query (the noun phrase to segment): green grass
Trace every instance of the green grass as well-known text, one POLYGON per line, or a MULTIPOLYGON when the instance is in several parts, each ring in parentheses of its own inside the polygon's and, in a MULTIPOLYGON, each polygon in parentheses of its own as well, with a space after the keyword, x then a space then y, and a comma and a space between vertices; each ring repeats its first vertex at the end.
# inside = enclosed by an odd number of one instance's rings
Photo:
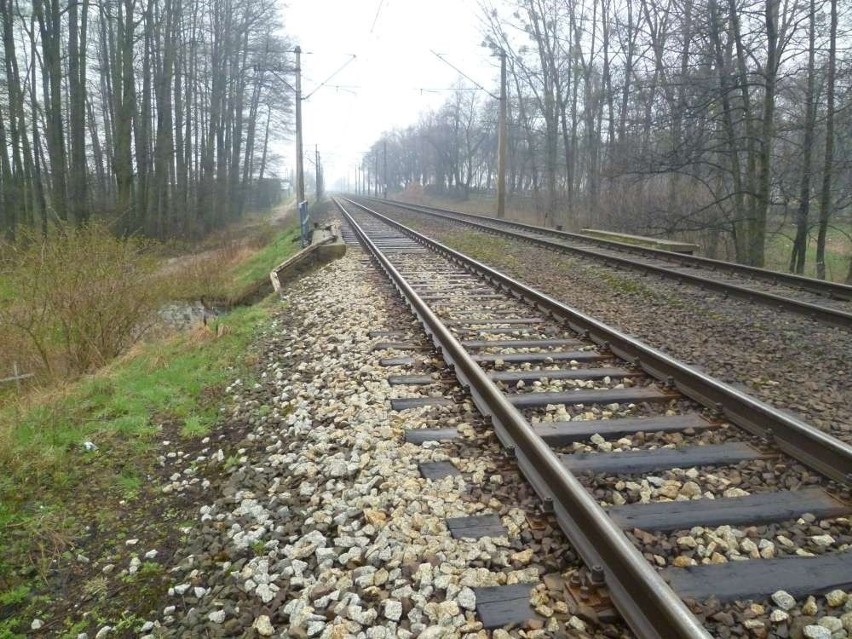
POLYGON ((4 469, 0 482, 0 516, 24 507, 33 491, 44 491, 49 495, 59 487, 73 485, 90 465, 98 465, 113 454, 138 453, 147 449, 165 422, 180 424, 182 436, 202 437, 217 420, 218 404, 225 386, 247 366, 246 355, 256 328, 269 313, 269 305, 239 308, 221 320, 231 331, 217 338, 216 327, 180 335, 164 342, 145 345, 97 374, 83 379, 43 402, 26 409, 10 406, 0 412, 0 423, 3 429, 3 449, 0 454, 4 469), (98 450, 88 452, 82 447, 87 440, 93 442, 98 450), (24 483, 29 490, 19 490, 24 483))
POLYGON ((249 258, 241 263, 234 273, 233 281, 236 286, 241 287, 249 286, 260 279, 268 278, 270 271, 287 257, 301 248, 298 242, 300 238, 298 226, 294 226, 276 234, 272 241, 249 258))
MULTIPOLYGON (((102 526, 117 525, 108 504, 120 499, 133 500, 148 486, 147 474, 156 461, 157 442, 168 433, 186 438, 202 438, 217 424, 225 387, 238 377, 249 380, 256 358, 251 347, 258 330, 267 320, 278 304, 271 298, 253 306, 239 307, 208 326, 138 345, 112 363, 93 374, 0 407, 0 617, 33 604, 29 592, 38 590, 47 578, 49 561, 63 556, 94 518, 102 526), (94 442, 96 450, 85 450, 84 442, 94 442)), ((265 247, 241 255, 241 259, 228 270, 226 279, 235 291, 250 285, 299 248, 292 227, 278 231, 265 247)), ((0 639, 17 636, 13 631, 22 628, 11 616, 0 623, 0 639)))
MULTIPOLYGON (((849 261, 852 256, 852 223, 837 222, 829 227, 826 244, 826 279, 837 282, 843 282, 849 269, 849 261)), ((768 236, 766 251, 766 267, 770 269, 787 272, 796 228, 789 225, 768 236)), ((805 276, 816 277, 816 227, 809 236, 808 247, 806 255, 805 276)))

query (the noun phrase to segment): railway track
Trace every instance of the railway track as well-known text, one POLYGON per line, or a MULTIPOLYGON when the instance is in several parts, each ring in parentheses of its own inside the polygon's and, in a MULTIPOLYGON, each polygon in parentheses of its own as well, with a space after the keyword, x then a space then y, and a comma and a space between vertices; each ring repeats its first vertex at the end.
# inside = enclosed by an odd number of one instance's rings
POLYGON ((745 299, 809 317, 847 329, 852 327, 852 286, 695 256, 636 246, 543 227, 432 207, 379 200, 364 200, 374 204, 430 216, 463 224, 480 230, 530 242, 553 250, 565 252, 624 268, 645 272, 691 284, 728 296, 745 299))
MULTIPOLYGON (((588 598, 610 598, 639 637, 707 637, 715 622, 701 616, 699 602, 713 598, 724 601, 763 600, 783 589, 795 598, 852 586, 852 529, 848 520, 852 463, 852 448, 797 420, 684 365, 564 305, 350 200, 337 203, 356 235, 398 289, 481 413, 490 419, 501 442, 514 453, 517 462, 590 569, 591 579, 580 587, 588 598)), ((389 341, 389 346, 412 354, 387 363, 413 369, 392 381, 412 391, 412 396, 395 399, 392 408, 402 410, 451 402, 452 398, 414 395, 418 387, 431 381, 416 373, 416 346, 389 341)), ((436 439, 454 436, 450 429, 428 435, 436 439)))

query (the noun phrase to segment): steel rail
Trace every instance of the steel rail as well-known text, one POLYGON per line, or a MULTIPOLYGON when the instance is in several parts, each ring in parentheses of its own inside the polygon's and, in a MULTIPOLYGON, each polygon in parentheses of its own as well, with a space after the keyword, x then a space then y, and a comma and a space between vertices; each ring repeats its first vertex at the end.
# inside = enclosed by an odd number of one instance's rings
POLYGON ((773 284, 781 284, 794 288, 799 288, 818 295, 841 300, 852 301, 852 285, 821 280, 815 278, 699 256, 641 246, 547 227, 509 220, 500 220, 492 216, 475 214, 423 205, 413 205, 392 200, 392 204, 412 210, 432 211, 488 221, 525 230, 583 242, 601 247, 630 252, 667 261, 678 262, 684 265, 723 271, 737 275, 746 275, 773 284))
POLYGON ((614 603, 633 631, 642 639, 709 638, 709 633, 578 481, 562 464, 552 449, 537 436, 528 422, 470 356, 459 342, 367 235, 339 201, 334 199, 364 245, 414 312, 448 365, 452 367, 461 384, 468 388, 477 407, 484 415, 489 416, 502 443, 513 451, 522 470, 539 495, 550 504, 561 527, 587 566, 602 566, 606 584, 614 603))
POLYGON ((664 353, 498 271, 415 231, 354 201, 349 200, 417 241, 496 284, 540 309, 567 323, 575 331, 586 334, 595 342, 607 348, 617 356, 641 368, 650 375, 676 388, 685 395, 725 416, 730 422, 757 436, 770 440, 784 452, 813 469, 839 482, 852 484, 852 446, 841 441, 811 426, 803 421, 684 364, 664 353))
MULTIPOLYGON (((669 269, 665 267, 646 263, 615 255, 601 254, 592 249, 569 245, 552 239, 532 235, 517 233, 481 222, 466 218, 483 218, 483 216, 454 212, 450 214, 393 202, 395 206, 454 221, 507 236, 516 239, 521 239, 553 249, 565 251, 634 269, 639 269, 669 278, 690 282, 706 289, 798 313, 814 319, 825 321, 843 328, 852 328, 852 313, 808 302, 801 301, 774 294, 720 281, 694 274, 669 269)), ((520 223, 500 220, 493 223, 527 227, 538 233, 549 230, 520 223)), ((564 232, 552 231, 559 234, 571 235, 564 232)), ((584 236, 579 236, 585 241, 591 239, 584 236)), ((625 247, 636 248, 629 245, 625 247)))

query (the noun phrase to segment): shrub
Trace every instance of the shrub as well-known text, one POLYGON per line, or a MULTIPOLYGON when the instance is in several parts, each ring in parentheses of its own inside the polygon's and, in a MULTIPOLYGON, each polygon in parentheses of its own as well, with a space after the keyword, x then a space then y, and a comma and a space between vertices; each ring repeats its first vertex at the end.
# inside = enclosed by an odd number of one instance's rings
POLYGON ((3 286, 4 298, 0 300, 0 322, 10 328, 9 342, 18 339, 21 354, 36 353, 48 373, 68 372, 83 373, 102 365, 120 353, 137 339, 152 320, 161 296, 152 276, 158 264, 146 242, 135 238, 123 239, 115 237, 104 224, 93 222, 77 228, 59 226, 46 236, 33 233, 21 238, 15 245, 4 247, 2 270, 7 276, 3 286))

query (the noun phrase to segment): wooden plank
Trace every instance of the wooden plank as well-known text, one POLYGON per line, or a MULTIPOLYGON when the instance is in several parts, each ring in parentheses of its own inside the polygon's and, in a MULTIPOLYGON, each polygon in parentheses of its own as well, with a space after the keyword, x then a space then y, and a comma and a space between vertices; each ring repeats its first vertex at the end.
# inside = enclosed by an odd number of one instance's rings
POLYGON ((578 346, 583 344, 581 340, 566 338, 548 338, 544 339, 527 339, 505 340, 465 340, 461 342, 464 347, 468 349, 493 348, 542 348, 564 346, 578 346))
POLYGON ((420 344, 409 342, 379 342, 372 346, 372 351, 376 351, 389 349, 402 350, 425 350, 429 347, 420 344))
POLYGON ((555 327, 531 327, 522 327, 516 326, 511 328, 507 327, 484 329, 458 329, 466 333, 482 337, 488 335, 505 335, 538 334, 552 334, 558 331, 555 327))
MULTIPOLYGON (((523 313, 524 310, 503 302, 496 302, 492 304, 484 303, 477 304, 477 311, 467 311, 459 309, 445 308, 439 309, 442 313, 454 315, 454 319, 465 319, 481 316, 485 313, 489 316, 491 320, 506 319, 519 319, 516 317, 512 317, 523 313)), ((456 305, 460 302, 452 302, 456 305)))
POLYGON ((422 477, 433 481, 442 479, 449 476, 453 476, 461 474, 452 462, 444 461, 438 462, 421 462, 418 466, 422 477))
POLYGON ((407 331, 399 330, 373 330, 368 332, 368 336, 372 338, 381 337, 403 337, 409 334, 407 331))
POLYGON ((536 614, 530 605, 530 593, 535 584, 514 584, 512 585, 473 589, 476 597, 476 612, 485 629, 489 630, 506 626, 520 624, 529 619, 535 618, 536 614))
POLYGON ((456 291, 452 293, 430 294, 419 296, 425 301, 440 301, 438 302, 450 301, 455 302, 473 300, 506 299, 505 295, 492 293, 470 293, 463 291, 456 291))
POLYGON ((535 392, 510 394, 506 397, 513 405, 519 408, 525 408, 545 406, 551 404, 575 405, 580 404, 596 404, 650 402, 665 401, 678 396, 669 392, 663 391, 654 386, 618 389, 580 390, 561 392, 535 392))
POLYGON ((599 367, 595 368, 567 369, 548 370, 544 369, 535 369, 523 371, 490 371, 487 376, 494 381, 516 382, 521 381, 537 381, 541 379, 569 379, 582 380, 601 379, 605 377, 618 378, 641 375, 642 373, 621 368, 609 367, 599 367))
POLYGON ((538 362, 542 362, 550 360, 554 361, 589 361, 603 359, 607 359, 612 356, 605 356, 596 351, 553 351, 551 352, 517 353, 505 354, 495 354, 473 355, 470 357, 475 361, 481 363, 491 363, 499 360, 509 363, 538 362))
POLYGON ((586 453, 564 454, 560 456, 562 463, 573 472, 592 471, 596 472, 620 474, 630 474, 650 472, 676 468, 688 468, 696 466, 726 465, 765 457, 762 453, 749 445, 741 442, 734 442, 720 445, 691 446, 678 449, 664 448, 614 453, 586 453))
POLYGON ((447 526, 453 537, 457 539, 465 538, 500 537, 506 536, 508 533, 498 516, 494 514, 485 515, 453 518, 447 518, 446 521, 447 526))
POLYGON ((444 322, 447 326, 490 325, 534 325, 543 323, 546 321, 540 317, 524 318, 507 318, 503 319, 495 318, 474 318, 458 319, 448 320, 444 322))
POLYGON ((625 529, 636 528, 648 530, 668 530, 687 529, 694 526, 749 525, 783 521, 797 518, 804 513, 810 513, 819 518, 842 516, 852 512, 852 508, 833 498, 819 487, 794 491, 783 491, 751 495, 743 497, 664 502, 640 503, 611 507, 608 512, 615 523, 625 529))
POLYGON ((697 414, 675 416, 654 418, 624 418, 605 420, 562 422, 543 422, 533 424, 533 430, 551 446, 561 446, 588 439, 597 433, 606 439, 616 439, 640 432, 675 432, 690 429, 704 429, 718 427, 697 414))
POLYGON ((388 367, 393 366, 408 366, 416 364, 416 359, 412 357, 396 357, 394 358, 384 358, 380 359, 380 365, 388 367))
POLYGON ((763 598, 779 590, 784 590, 796 598, 830 591, 836 589, 849 590, 852 586, 852 550, 811 557, 787 557, 733 562, 677 568, 668 568, 662 571, 662 576, 681 597, 701 600, 712 597, 725 601, 763 598))
POLYGON ((392 375, 388 377, 388 383, 391 385, 428 385, 438 381, 432 378, 431 375, 392 375))
POLYGON ((416 397, 412 398, 399 398, 391 399, 391 406, 392 410, 399 411, 426 406, 438 406, 453 405, 456 403, 453 399, 442 397, 416 397))
POLYGON ((427 441, 443 441, 455 439, 459 436, 457 429, 453 428, 423 428, 419 429, 407 429, 404 434, 404 440, 408 443, 421 444, 427 441))

